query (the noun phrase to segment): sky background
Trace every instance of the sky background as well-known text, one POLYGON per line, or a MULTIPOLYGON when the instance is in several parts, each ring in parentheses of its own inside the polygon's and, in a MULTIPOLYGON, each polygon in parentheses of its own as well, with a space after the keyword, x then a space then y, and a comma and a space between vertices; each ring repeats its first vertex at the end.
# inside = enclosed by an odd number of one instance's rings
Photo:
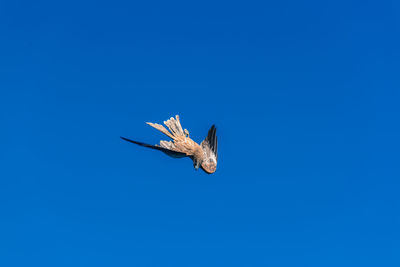
POLYGON ((144 2, 128 1, 0 1, 0 266, 7 266, 375 266, 400 266, 400 169, 399 165, 400 137, 400 3, 396 1, 284 1, 255 2, 219 1, 144 2), (179 113, 184 128, 188 128, 195 141, 201 142, 212 123, 218 125, 219 161, 217 172, 211 176, 194 170, 190 159, 172 159, 163 154, 122 141, 120 135, 151 144, 157 143, 163 136, 144 122, 161 122, 179 113))

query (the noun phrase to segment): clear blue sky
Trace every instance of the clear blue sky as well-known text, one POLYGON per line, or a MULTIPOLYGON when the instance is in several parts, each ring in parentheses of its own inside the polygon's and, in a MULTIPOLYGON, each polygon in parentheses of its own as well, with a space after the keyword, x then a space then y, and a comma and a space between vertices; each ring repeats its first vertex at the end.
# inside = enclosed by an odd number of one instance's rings
POLYGON ((287 1, 261 2, 148 1, 144 3, 112 1, 1 1, 0 10, 0 266, 10 266, 355 266, 400 266, 400 155, 400 91, 400 4, 396 1, 287 1), (161 153, 136 146, 120 140, 120 135, 152 144, 157 143, 163 135, 146 125, 145 121, 159 122, 180 113, 182 123, 196 141, 202 141, 213 122, 218 126, 220 161, 214 176, 195 171, 189 159, 172 159, 161 153))

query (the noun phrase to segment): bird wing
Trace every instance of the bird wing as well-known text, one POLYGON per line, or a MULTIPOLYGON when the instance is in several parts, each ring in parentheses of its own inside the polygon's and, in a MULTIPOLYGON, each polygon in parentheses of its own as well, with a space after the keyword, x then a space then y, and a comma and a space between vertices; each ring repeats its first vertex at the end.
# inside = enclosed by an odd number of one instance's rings
POLYGON ((140 142, 131 140, 127 138, 121 136, 120 138, 124 140, 135 144, 153 149, 158 150, 163 152, 169 156, 173 157, 178 158, 186 157, 187 155, 188 154, 184 153, 168 149, 160 146, 156 146, 140 142))
POLYGON ((206 152, 207 157, 215 157, 216 162, 218 159, 218 142, 216 133, 216 129, 215 125, 212 125, 212 126, 208 132, 208 134, 206 138, 202 141, 201 145, 202 149, 206 152))

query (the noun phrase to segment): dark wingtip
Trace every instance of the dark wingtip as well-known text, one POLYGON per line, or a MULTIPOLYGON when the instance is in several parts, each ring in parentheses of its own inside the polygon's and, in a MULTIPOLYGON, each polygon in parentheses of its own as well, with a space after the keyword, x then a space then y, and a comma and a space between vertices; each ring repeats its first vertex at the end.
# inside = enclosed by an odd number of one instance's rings
POLYGON ((130 140, 124 137, 120 136, 121 139, 126 141, 130 141, 130 140))
POLYGON ((120 138, 128 142, 135 143, 133 144, 143 145, 143 143, 138 142, 124 137, 120 136, 120 138))
POLYGON ((215 124, 213 124, 209 130, 206 139, 208 142, 210 147, 217 157, 217 142, 216 129, 217 131, 215 124))

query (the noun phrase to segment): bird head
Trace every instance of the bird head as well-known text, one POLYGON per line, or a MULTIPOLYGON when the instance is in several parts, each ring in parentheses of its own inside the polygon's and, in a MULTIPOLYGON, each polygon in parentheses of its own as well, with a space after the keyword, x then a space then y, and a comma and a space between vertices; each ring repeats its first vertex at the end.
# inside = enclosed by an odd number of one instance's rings
POLYGON ((206 173, 211 174, 215 172, 216 170, 217 165, 216 161, 212 158, 208 158, 201 163, 201 167, 206 173))

